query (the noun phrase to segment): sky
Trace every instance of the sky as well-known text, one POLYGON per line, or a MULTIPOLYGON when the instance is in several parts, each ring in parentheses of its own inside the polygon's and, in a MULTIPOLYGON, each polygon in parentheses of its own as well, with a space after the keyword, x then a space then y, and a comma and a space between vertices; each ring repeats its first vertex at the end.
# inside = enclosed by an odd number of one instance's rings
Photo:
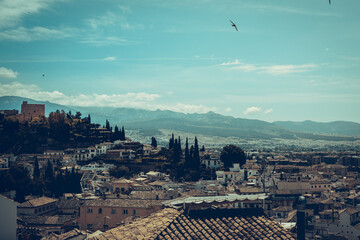
POLYGON ((187 113, 205 113, 209 111, 236 117, 270 121, 296 121, 311 120, 325 122, 340 120, 360 122, 360 0, 332 0, 330 6, 328 0, 174 0, 0 0, 0 96, 19 96, 71 106, 105 106, 169 110, 187 113), (231 26, 230 19, 237 25, 238 31, 231 26))

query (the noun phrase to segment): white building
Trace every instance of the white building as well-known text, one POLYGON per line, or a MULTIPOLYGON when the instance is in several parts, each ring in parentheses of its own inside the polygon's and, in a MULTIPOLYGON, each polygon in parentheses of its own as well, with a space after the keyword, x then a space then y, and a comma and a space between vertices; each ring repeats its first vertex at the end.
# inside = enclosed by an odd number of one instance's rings
POLYGON ((211 158, 209 159, 203 159, 201 160, 201 164, 205 165, 207 167, 205 168, 217 169, 221 167, 221 161, 217 158, 211 158))
POLYGON ((1 211, 0 218, 0 237, 1 239, 12 240, 16 240, 17 215, 17 203, 14 201, 5 197, 2 195, 0 195, 0 213, 1 211))
POLYGON ((348 239, 355 240, 360 239, 360 210, 351 208, 347 208, 335 213, 333 212, 329 212, 329 218, 324 217, 321 219, 319 219, 313 223, 310 224, 314 226, 314 233, 323 236, 327 236, 336 234, 344 236, 348 239))

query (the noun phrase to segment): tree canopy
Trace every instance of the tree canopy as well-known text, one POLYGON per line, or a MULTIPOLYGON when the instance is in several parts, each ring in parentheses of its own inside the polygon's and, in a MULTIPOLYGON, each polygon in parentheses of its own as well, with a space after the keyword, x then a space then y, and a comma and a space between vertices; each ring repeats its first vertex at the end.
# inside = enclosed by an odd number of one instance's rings
POLYGON ((244 152, 240 147, 233 145, 226 145, 228 146, 224 146, 222 152, 221 150, 220 160, 224 163, 224 167, 225 169, 229 169, 229 167, 232 167, 233 163, 239 163, 240 165, 241 166, 245 164, 246 162, 246 156, 244 152))

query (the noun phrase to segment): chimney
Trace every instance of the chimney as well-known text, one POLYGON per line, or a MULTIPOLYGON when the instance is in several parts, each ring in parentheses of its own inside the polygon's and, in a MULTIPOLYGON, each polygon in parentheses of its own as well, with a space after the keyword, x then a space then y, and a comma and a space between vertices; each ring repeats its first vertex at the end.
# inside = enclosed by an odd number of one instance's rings
POLYGON ((297 200, 297 236, 297 240, 305 240, 305 229, 306 225, 305 212, 306 200, 304 196, 300 196, 297 200))

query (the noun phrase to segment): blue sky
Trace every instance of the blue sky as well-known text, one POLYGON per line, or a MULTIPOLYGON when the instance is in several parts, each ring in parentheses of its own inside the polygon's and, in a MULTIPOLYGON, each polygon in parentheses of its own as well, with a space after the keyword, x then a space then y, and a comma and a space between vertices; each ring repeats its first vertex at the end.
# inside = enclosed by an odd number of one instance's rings
POLYGON ((26 97, 68 105, 132 107, 148 109, 166 109, 187 113, 212 111, 237 117, 259 119, 268 121, 285 120, 306 120, 325 121, 344 120, 360 122, 360 0, 333 0, 331 5, 325 0, 226 0, 222 1, 208 0, 151 0, 105 0, 101 1, 87 0, 0 0, 0 96, 11 95, 26 97), (239 32, 232 27, 229 20, 236 22, 239 32))

